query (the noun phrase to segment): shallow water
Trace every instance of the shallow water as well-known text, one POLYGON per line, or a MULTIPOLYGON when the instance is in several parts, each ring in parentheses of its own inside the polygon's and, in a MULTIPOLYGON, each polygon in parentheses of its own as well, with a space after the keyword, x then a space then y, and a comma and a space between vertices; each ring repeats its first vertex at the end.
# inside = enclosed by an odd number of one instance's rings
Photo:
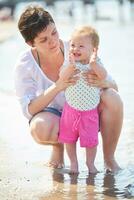
MULTIPOLYGON (((133 91, 134 80, 133 76, 134 72, 134 66, 133 68, 134 58, 133 54, 134 50, 134 24, 129 18, 126 4, 125 11, 125 21, 120 21, 116 13, 110 19, 95 21, 90 17, 93 10, 90 6, 86 8, 89 12, 89 18, 83 14, 81 7, 76 7, 73 18, 71 18, 67 15, 64 15, 64 4, 57 4, 56 9, 62 8, 60 14, 51 8, 49 8, 56 17, 57 26, 61 36, 64 39, 68 39, 71 32, 75 26, 89 23, 94 25, 97 29, 100 35, 101 39, 99 55, 107 69, 117 82, 119 87, 120 94, 124 103, 124 120, 123 127, 116 153, 116 157, 122 169, 118 174, 105 173, 103 162, 102 148, 101 141, 101 136, 99 139, 100 143, 98 149, 96 160, 96 165, 100 173, 94 176, 89 175, 85 163, 85 153, 83 149, 80 149, 78 143, 78 150, 80 170, 80 174, 77 176, 71 176, 64 170, 52 170, 46 167, 44 164, 50 158, 50 147, 44 147, 36 144, 33 140, 29 133, 27 122, 22 115, 17 101, 14 96, 8 94, 13 92, 13 69, 16 59, 20 52, 26 48, 21 37, 20 37, 17 32, 15 37, 9 40, 4 43, 0 44, 0 63, 0 91, 2 92, 0 97, 0 120, 2 125, 0 127, 0 140, 1 144, 0 149, 0 159, 1 163, 0 168, 0 200, 48 200, 59 200, 64 199, 71 200, 84 200, 95 199, 99 200, 122 199, 134 199, 134 156, 133 152, 134 142, 134 108, 133 104, 134 100, 134 89, 133 91)), ((68 168, 69 162, 65 153, 65 161, 66 168, 68 168)))

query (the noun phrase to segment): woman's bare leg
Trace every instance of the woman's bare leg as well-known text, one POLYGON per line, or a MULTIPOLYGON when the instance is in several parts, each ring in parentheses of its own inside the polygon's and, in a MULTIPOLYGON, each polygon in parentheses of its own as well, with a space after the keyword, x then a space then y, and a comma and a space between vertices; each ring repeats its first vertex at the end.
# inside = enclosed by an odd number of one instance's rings
POLYGON ((47 112, 41 112, 34 117, 30 123, 30 130, 33 137, 36 142, 43 145, 52 145, 53 151, 52 149, 52 153, 49 164, 54 167, 56 168, 60 168, 63 167, 64 162, 63 153, 64 155, 64 150, 63 145, 58 143, 59 122, 59 117, 51 113, 47 112))
POLYGON ((101 95, 101 103, 99 108, 100 110, 100 128, 102 136, 103 144, 103 150, 105 166, 108 169, 112 171, 116 171, 120 169, 120 168, 115 159, 114 155, 118 141, 121 132, 123 117, 123 104, 120 98, 120 97, 116 91, 112 89, 107 89, 103 91, 101 95))

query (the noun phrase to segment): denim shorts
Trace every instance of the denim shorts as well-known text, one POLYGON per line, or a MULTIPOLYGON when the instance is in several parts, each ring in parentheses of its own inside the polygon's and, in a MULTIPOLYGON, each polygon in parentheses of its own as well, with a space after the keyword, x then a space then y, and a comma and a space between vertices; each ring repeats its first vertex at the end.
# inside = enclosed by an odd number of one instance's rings
POLYGON ((51 107, 47 107, 41 112, 49 112, 54 114, 60 117, 61 117, 62 112, 55 108, 51 107))
POLYGON ((62 112, 55 108, 51 107, 46 107, 45 109, 39 112, 34 115, 33 116, 29 121, 29 125, 30 123, 34 116, 35 116, 39 113, 44 112, 49 112, 54 114, 60 117, 61 117, 62 112))

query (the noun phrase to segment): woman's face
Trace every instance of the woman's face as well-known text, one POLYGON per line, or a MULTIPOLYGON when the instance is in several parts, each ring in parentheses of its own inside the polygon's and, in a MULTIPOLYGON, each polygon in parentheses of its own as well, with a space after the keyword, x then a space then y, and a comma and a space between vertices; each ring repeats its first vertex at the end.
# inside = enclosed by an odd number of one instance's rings
POLYGON ((47 28, 46 28, 40 33, 38 35, 34 40, 33 46, 37 48, 38 51, 44 53, 44 52, 55 53, 58 51, 59 51, 60 43, 59 39, 59 35, 57 31, 56 27, 54 23, 52 23, 48 25, 47 28))

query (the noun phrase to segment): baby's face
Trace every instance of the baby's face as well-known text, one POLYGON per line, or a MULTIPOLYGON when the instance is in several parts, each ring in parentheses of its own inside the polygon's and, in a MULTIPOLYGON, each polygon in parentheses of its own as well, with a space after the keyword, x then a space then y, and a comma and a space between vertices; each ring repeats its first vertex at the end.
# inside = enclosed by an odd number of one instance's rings
POLYGON ((73 54, 75 61, 78 61, 84 64, 90 63, 89 62, 89 60, 94 48, 93 47, 91 41, 91 39, 87 36, 76 36, 72 38, 70 42, 70 53, 73 54))

